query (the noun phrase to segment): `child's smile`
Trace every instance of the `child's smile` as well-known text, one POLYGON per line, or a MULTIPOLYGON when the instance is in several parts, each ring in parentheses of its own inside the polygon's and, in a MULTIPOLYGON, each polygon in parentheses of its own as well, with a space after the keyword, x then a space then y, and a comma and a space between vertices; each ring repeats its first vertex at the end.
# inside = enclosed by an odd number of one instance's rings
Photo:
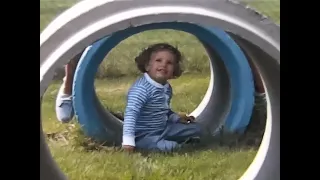
POLYGON ((157 71, 158 72, 164 75, 168 74, 167 73, 167 70, 164 68, 158 68, 157 71))

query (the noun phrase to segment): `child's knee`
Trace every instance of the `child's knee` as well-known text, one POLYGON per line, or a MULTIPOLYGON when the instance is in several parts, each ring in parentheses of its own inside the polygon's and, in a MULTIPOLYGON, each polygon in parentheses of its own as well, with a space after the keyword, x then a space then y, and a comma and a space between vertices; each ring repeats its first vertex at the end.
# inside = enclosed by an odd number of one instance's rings
POLYGON ((136 141, 136 147, 139 149, 144 150, 155 151, 166 152, 170 152, 178 148, 179 148, 180 145, 176 142, 175 141, 163 140, 159 140, 160 137, 158 136, 154 136, 156 137, 150 137, 142 139, 138 141, 136 141))
POLYGON ((163 140, 159 140, 161 141, 157 142, 157 146, 158 150, 162 151, 163 152, 171 152, 179 148, 181 146, 175 141, 163 140))
POLYGON ((201 125, 198 123, 193 123, 189 125, 189 126, 195 134, 201 134, 202 133, 202 129, 203 129, 201 125))

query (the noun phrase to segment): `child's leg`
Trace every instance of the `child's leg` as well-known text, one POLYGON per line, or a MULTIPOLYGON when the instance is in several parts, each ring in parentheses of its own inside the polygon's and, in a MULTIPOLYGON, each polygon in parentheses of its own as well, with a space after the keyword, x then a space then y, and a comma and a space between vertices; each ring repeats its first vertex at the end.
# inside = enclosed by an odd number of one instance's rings
POLYGON ((149 150, 153 151, 170 152, 176 149, 181 148, 182 145, 180 143, 184 142, 191 138, 198 137, 202 136, 202 130, 201 126, 197 123, 186 124, 178 123, 168 123, 168 125, 164 132, 160 132, 146 135, 139 137, 136 138, 136 146, 138 149, 149 150))
POLYGON ((136 148, 138 149, 150 151, 170 152, 180 147, 181 146, 177 143, 178 142, 161 139, 161 136, 159 135, 148 135, 136 141, 136 148))
POLYGON ((150 151, 170 152, 178 148, 180 148, 181 144, 180 146, 177 142, 163 139, 163 130, 158 130, 160 131, 155 131, 151 133, 145 133, 141 134, 136 137, 136 148, 138 149, 150 151))
POLYGON ((189 139, 191 138, 200 137, 202 136, 202 128, 199 123, 194 122, 194 123, 187 124, 179 123, 168 123, 167 127, 164 133, 163 134, 163 139, 173 141, 175 141, 179 143, 184 142, 189 139))
POLYGON ((81 53, 77 55, 72 59, 70 61, 65 67, 65 77, 64 77, 62 86, 61 86, 57 96, 56 103, 56 113, 58 120, 64 123, 67 123, 71 121, 74 115, 73 105, 72 98, 72 89, 73 79, 76 67, 79 60, 81 56, 81 53))

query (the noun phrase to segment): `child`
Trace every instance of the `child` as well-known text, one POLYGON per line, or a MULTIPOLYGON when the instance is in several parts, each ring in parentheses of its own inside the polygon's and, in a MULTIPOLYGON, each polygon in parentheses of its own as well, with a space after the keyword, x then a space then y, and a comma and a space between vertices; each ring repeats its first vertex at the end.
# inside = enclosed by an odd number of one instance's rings
POLYGON ((201 129, 199 124, 194 122, 194 118, 186 115, 180 115, 172 111, 169 106, 172 95, 172 89, 168 81, 169 79, 178 78, 182 73, 181 67, 182 55, 177 49, 166 43, 158 43, 150 46, 139 54, 141 55, 135 58, 135 60, 139 70, 144 74, 130 87, 127 97, 127 103, 124 116, 123 137, 122 147, 128 151, 133 151, 135 148, 147 150, 158 150, 168 152, 180 147, 182 143, 194 138, 200 137, 201 129))

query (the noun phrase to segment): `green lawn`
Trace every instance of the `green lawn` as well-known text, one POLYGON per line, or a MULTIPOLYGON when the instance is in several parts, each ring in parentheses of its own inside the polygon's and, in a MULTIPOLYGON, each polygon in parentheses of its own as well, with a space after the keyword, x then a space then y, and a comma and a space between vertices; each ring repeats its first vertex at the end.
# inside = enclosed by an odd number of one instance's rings
MULTIPOLYGON (((211 179, 231 180, 239 178, 249 165, 253 159, 256 153, 256 148, 235 148, 217 147, 195 152, 176 153, 172 155, 158 154, 152 154, 146 157, 137 153, 132 155, 128 155, 117 148, 99 148, 99 150, 92 150, 88 141, 79 132, 79 128, 75 121, 69 124, 62 124, 56 120, 54 109, 54 102, 60 82, 54 82, 47 91, 44 97, 43 106, 43 126, 45 133, 52 135, 47 139, 51 152, 63 171, 67 174, 69 178, 74 180, 117 179, 168 179, 181 180, 190 179, 194 180, 211 179)), ((209 76, 204 74, 188 74, 171 82, 174 89, 175 95, 172 100, 173 109, 176 111, 191 112, 201 101, 207 89, 209 80, 209 76)), ((123 111, 125 104, 125 99, 124 95, 135 78, 128 78, 96 80, 96 90, 104 106, 109 108, 114 111, 123 111)), ((96 146, 91 146, 97 148, 96 146)))
MULTIPOLYGON (((99 179, 124 180, 128 179, 147 180, 151 179, 192 180, 212 179, 219 180, 234 180, 239 178, 247 168, 256 154, 256 148, 240 148, 213 147, 202 151, 183 153, 176 153, 172 155, 152 154, 147 157, 137 153, 129 155, 115 148, 106 148, 95 145, 83 137, 75 120, 69 124, 62 124, 56 120, 54 109, 56 94, 61 82, 55 82, 47 90, 42 105, 43 111, 42 115, 44 132, 48 135, 47 142, 55 159, 61 168, 71 180, 92 180, 99 179)), ((123 111, 125 104, 125 94, 130 85, 134 80, 133 76, 137 74, 137 70, 134 66, 133 59, 141 49, 147 45, 158 42, 168 42, 176 46, 182 51, 186 58, 184 65, 187 74, 172 82, 175 94, 172 101, 174 111, 192 112, 201 101, 207 89, 209 77, 209 66, 207 54, 199 41, 192 35, 183 32, 170 30, 155 30, 138 34, 125 40, 110 52, 101 65, 96 75, 100 78, 104 78, 96 81, 96 90, 101 101, 104 105, 113 111, 123 111), (122 77, 115 79, 105 78, 106 77, 122 77)), ((76 2, 76 0, 58 0, 52 1, 40 0, 40 31, 58 14, 76 2)), ((268 1, 250 1, 250 4, 280 23, 280 0, 270 0, 268 1)))

